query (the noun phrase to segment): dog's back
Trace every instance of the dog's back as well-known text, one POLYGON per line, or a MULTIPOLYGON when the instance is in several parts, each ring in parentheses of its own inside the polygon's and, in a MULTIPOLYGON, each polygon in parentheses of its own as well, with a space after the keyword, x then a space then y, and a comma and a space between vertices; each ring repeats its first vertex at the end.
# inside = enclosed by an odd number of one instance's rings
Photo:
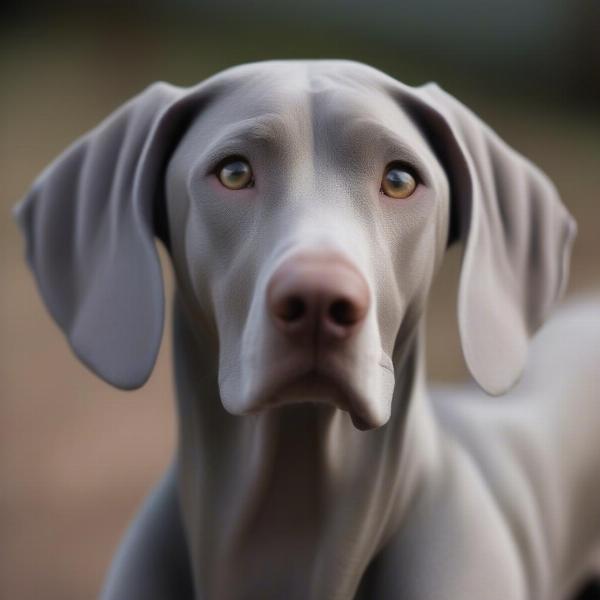
POLYGON ((490 398, 474 386, 433 388, 432 397, 436 412, 445 429, 458 440, 480 471, 508 523, 534 578, 567 582, 567 589, 559 590, 557 598, 563 598, 584 577, 600 572, 600 487, 597 483, 600 465, 600 300, 590 298, 572 302, 558 312, 533 340, 527 370, 521 382, 508 394, 500 398, 490 398))

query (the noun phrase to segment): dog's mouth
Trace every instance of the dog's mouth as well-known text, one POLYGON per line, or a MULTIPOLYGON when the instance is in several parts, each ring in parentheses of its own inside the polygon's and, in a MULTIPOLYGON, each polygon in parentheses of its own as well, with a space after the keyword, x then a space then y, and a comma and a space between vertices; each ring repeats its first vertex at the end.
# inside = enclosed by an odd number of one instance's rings
MULTIPOLYGON (((364 431, 381 427, 387 420, 390 414, 385 408, 390 404, 386 398, 372 397, 373 389, 369 389, 368 382, 358 380, 339 367, 332 361, 304 361, 287 363, 272 371, 263 383, 251 393, 245 414, 254 414, 267 410, 292 404, 306 403, 325 404, 348 413, 354 426, 359 430, 364 431)), ((386 357, 379 361, 379 375, 387 379, 388 386, 376 386, 383 393, 382 387, 393 388, 393 372, 390 360, 386 357)))
POLYGON ((372 417, 363 408, 364 403, 354 389, 340 377, 313 369, 294 378, 290 381, 283 384, 271 394, 269 399, 263 404, 264 408, 309 402, 327 404, 348 412, 355 427, 360 430, 366 430, 374 428, 377 424, 372 417))

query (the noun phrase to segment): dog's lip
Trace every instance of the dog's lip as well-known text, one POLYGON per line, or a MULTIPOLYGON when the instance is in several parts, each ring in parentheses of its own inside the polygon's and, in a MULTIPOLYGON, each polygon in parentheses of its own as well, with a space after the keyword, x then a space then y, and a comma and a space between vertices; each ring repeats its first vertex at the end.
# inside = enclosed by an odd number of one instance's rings
MULTIPOLYGON (((347 412, 350 416, 355 427, 362 431, 374 429, 382 424, 373 410, 369 408, 369 401, 361 395, 342 373, 329 364, 312 364, 300 364, 296 370, 287 369, 285 375, 277 377, 266 386, 261 392, 262 399, 249 410, 246 414, 255 414, 269 409, 302 402, 304 400, 290 399, 286 395, 286 391, 300 385, 304 385, 309 388, 314 386, 324 385, 339 392, 334 394, 335 400, 329 403, 334 407, 347 412)), ((387 366, 380 363, 382 367, 387 368, 387 366)))
POLYGON ((383 368, 389 371, 393 374, 394 372, 394 367, 393 362, 389 355, 382 350, 379 362, 378 364, 383 368))

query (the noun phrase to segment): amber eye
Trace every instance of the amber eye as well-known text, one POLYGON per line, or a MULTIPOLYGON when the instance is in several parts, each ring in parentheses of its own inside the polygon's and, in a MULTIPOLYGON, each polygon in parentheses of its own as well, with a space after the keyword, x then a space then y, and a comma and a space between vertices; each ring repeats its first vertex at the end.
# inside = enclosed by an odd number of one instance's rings
POLYGON ((252 170, 248 162, 242 158, 232 158, 224 160, 218 169, 218 177, 222 185, 227 188, 233 190, 237 190, 251 186, 253 182, 253 175, 252 170))
POLYGON ((405 166, 392 164, 386 168, 381 185, 381 190, 389 197, 397 199, 405 199, 412 195, 417 186, 417 179, 405 166))

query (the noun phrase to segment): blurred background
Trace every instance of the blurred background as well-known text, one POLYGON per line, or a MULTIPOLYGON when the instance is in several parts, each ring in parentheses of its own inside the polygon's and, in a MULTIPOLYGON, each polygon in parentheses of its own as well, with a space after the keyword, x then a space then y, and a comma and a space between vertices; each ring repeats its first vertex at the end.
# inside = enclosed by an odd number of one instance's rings
MULTIPOLYGON (((22 242, 9 211, 42 168, 69 144, 128 98, 156 79, 188 86, 221 69, 242 62, 274 58, 350 58, 371 64, 414 86, 433 79, 467 104, 514 146, 538 164, 553 178, 581 228, 574 252, 570 295, 600 287, 600 4, 595 0, 510 0, 493 3, 472 0, 438 1, 351 0, 341 3, 222 0, 218 2, 178 1, 41 3, 5 0, 0 11, 0 474, 0 598, 64 600, 94 598, 127 522, 171 458, 176 438, 168 329, 156 370, 147 386, 135 392, 118 392, 98 380, 76 361, 43 307, 24 262, 22 242)), ((455 293, 460 253, 453 249, 435 286, 430 307, 428 348, 430 376, 440 381, 466 379, 455 323, 455 293)), ((172 278, 163 255, 168 289, 172 289, 172 278)))

